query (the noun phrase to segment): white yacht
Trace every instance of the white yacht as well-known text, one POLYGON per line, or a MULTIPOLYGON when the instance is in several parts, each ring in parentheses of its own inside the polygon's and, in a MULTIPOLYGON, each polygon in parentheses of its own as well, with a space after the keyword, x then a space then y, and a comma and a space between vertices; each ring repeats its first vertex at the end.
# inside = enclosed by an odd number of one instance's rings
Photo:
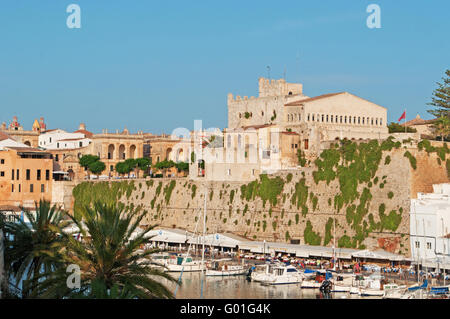
POLYGON ((281 265, 280 261, 275 263, 268 263, 257 265, 252 269, 250 276, 251 281, 258 282, 262 281, 260 280, 266 278, 266 275, 274 273, 273 272, 274 267, 280 266, 281 265))
POLYGON ((205 268, 201 260, 194 260, 190 257, 186 257, 178 256, 176 258, 166 259, 164 262, 164 266, 168 269, 165 269, 166 271, 171 272, 197 272, 201 271, 205 268))
POLYGON ((291 284, 298 284, 302 282, 304 278, 303 273, 293 266, 289 265, 290 266, 279 266, 273 267, 273 272, 266 274, 261 277, 259 281, 264 285, 268 285, 291 284))
POLYGON ((248 266, 247 268, 244 264, 240 264, 232 263, 229 258, 228 260, 223 260, 215 261, 211 262, 209 266, 206 270, 206 276, 229 276, 244 275, 248 273, 248 266))
POLYGON ((380 297, 384 296, 384 286, 385 282, 384 277, 378 274, 373 274, 367 277, 357 276, 357 284, 352 287, 351 293, 357 290, 358 296, 380 296, 380 297))
POLYGON ((328 278, 326 271, 322 270, 318 270, 316 271, 312 271, 306 272, 305 270, 305 276, 308 272, 309 276, 305 278, 301 284, 301 288, 304 289, 319 289, 321 286, 324 280, 328 279, 327 276, 328 278))
POLYGON ((331 277, 332 287, 332 292, 350 292, 351 288, 352 288, 353 278, 353 274, 336 274, 332 279, 331 277))

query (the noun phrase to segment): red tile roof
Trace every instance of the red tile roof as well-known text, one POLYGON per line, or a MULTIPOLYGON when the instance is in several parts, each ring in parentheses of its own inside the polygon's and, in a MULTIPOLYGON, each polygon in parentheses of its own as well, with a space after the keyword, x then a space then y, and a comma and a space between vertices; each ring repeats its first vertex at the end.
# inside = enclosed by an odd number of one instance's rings
POLYGON ((92 138, 93 134, 93 133, 86 130, 76 130, 78 131, 74 131, 74 133, 81 133, 85 135, 85 137, 92 138))
POLYGON ((340 92, 336 93, 333 93, 325 94, 318 96, 301 100, 292 102, 287 104, 284 105, 286 106, 298 106, 304 103, 305 103, 321 99, 326 98, 345 93, 346 92, 340 92))
POLYGON ((419 117, 420 118, 416 118, 405 123, 400 124, 402 125, 410 126, 419 125, 431 124, 433 123, 437 120, 436 119, 426 120, 422 119, 419 117))
POLYGON ((5 133, 0 131, 0 141, 6 140, 7 139, 11 139, 11 137, 7 134, 5 133))

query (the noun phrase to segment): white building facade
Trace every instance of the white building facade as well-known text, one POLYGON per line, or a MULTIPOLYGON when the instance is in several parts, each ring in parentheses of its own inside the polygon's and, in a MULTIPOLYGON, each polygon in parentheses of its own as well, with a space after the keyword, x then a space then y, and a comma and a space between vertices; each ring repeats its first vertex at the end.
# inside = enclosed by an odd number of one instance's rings
POLYGON ((434 193, 418 193, 418 199, 411 199, 410 220, 410 234, 411 256, 412 260, 428 267, 437 268, 444 268, 444 263, 446 269, 450 269, 450 238, 449 234, 450 222, 450 184, 437 184, 433 185, 434 193))
POLYGON ((91 139, 85 136, 85 134, 76 132, 72 133, 59 129, 49 130, 40 134, 39 139, 39 147, 49 150, 66 149, 75 149, 85 147, 91 143, 91 139))

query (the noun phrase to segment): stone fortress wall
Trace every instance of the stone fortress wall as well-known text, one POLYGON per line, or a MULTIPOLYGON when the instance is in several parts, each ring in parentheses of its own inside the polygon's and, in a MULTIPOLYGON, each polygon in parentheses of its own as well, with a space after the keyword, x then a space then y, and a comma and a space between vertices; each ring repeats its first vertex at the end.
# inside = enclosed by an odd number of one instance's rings
MULTIPOLYGON (((207 182, 207 233, 230 232, 253 240, 288 241, 299 238, 302 244, 333 246, 333 218, 336 218, 336 245, 355 248, 382 249, 409 256, 409 215, 410 199, 415 198, 417 192, 428 192, 435 183, 449 182, 447 165, 450 165, 450 156, 446 154, 445 161, 439 160, 438 154, 418 150, 417 146, 407 143, 388 151, 384 151, 375 175, 370 178, 370 182, 357 184, 359 198, 345 205, 338 211, 336 207, 336 196, 342 195, 342 188, 337 178, 328 182, 321 180, 316 183, 314 175, 318 168, 313 165, 266 176, 262 179, 250 183, 236 182, 207 182), (407 152, 413 156, 406 156, 407 152)), ((120 187, 108 194, 108 200, 115 202, 117 198, 128 207, 140 207, 148 212, 145 223, 194 231, 203 209, 205 189, 205 182, 185 179, 154 179, 150 180, 119 181, 114 183, 122 183, 120 187)), ((108 186, 106 181, 102 185, 95 183, 78 185, 74 198, 75 206, 88 203, 95 199, 102 199, 108 186)))

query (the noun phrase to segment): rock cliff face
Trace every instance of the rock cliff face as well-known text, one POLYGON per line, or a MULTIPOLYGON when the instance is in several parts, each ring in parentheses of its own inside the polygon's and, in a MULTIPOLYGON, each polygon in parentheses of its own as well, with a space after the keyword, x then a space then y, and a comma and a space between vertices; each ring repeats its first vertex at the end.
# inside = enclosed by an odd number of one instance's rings
POLYGON ((73 191, 75 213, 85 205, 97 200, 112 203, 119 201, 126 208, 139 208, 149 212, 145 223, 191 230, 202 230, 202 215, 206 195, 207 219, 207 229, 208 233, 221 232, 231 232, 254 240, 287 241, 298 238, 302 244, 333 246, 335 237, 336 246, 343 247, 375 249, 379 248, 409 256, 409 219, 410 199, 416 197, 418 192, 432 192, 432 184, 449 182, 450 152, 446 147, 433 147, 428 144, 413 145, 408 141, 396 142, 388 140, 382 144, 375 141, 357 144, 349 142, 338 144, 321 154, 319 159, 295 170, 281 171, 274 175, 261 175, 259 179, 250 183, 233 183, 192 181, 185 179, 160 179, 106 182, 87 182, 77 185, 73 191))

